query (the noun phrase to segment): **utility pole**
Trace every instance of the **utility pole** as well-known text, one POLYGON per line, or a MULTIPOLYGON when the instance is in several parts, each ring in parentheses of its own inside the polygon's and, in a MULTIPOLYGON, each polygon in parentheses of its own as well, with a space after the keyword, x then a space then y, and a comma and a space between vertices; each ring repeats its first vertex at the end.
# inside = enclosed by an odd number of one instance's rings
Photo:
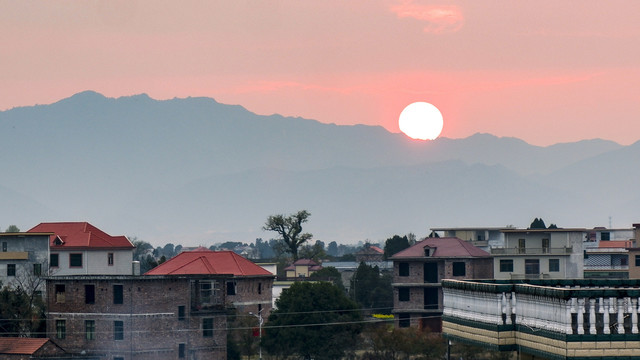
POLYGON ((259 360, 262 360, 262 350, 261 346, 262 330, 263 320, 264 320, 261 314, 264 309, 261 309, 258 313, 257 315, 252 312, 249 312, 249 314, 258 318, 259 324, 259 360))

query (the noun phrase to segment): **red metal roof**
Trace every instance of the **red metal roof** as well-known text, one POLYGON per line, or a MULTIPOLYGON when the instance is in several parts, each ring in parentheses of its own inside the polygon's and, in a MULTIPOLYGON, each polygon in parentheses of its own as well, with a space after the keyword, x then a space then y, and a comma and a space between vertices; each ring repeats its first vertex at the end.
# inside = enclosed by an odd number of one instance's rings
POLYGON ((444 237, 442 238, 427 238, 417 243, 412 246, 397 253, 391 257, 392 259, 403 258, 408 258, 425 257, 424 247, 435 248, 435 252, 429 257, 488 257, 490 254, 466 241, 460 239, 456 237, 444 237))
POLYGON ((203 248, 196 250, 183 252, 145 273, 145 275, 189 275, 212 274, 231 274, 235 276, 245 276, 274 275, 266 270, 241 256, 231 251, 214 251, 203 248))
POLYGON ((133 244, 124 236, 111 236, 87 222, 60 222, 56 223, 41 223, 28 231, 31 233, 54 233, 50 237, 50 244, 52 249, 80 248, 87 249, 129 249, 134 248, 133 244), (57 238, 63 241, 61 245, 56 243, 57 238))
POLYGON ((0 354, 19 354, 32 355, 50 340, 47 338, 32 338, 10 337, 0 337, 0 354))

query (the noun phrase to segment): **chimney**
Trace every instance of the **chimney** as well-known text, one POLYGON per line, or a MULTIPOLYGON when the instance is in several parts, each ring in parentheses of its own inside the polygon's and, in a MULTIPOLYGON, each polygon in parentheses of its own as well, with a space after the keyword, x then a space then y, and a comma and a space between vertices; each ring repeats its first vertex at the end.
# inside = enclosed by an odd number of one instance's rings
POLYGON ((132 264, 132 275, 140 275, 141 268, 140 267, 140 261, 133 261, 132 264))

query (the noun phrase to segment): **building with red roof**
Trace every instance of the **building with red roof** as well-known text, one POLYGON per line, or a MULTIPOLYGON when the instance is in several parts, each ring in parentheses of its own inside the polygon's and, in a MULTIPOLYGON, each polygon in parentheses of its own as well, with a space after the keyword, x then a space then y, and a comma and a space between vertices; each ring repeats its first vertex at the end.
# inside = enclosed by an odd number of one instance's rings
POLYGON ((34 338, 12 337, 0 337, 0 358, 8 360, 27 360, 51 358, 62 359, 67 354, 64 350, 47 338, 34 338))
POLYGON ((384 250, 377 246, 366 243, 361 250, 355 253, 356 262, 360 263, 361 262, 380 262, 384 260, 384 250))
POLYGON ((284 269, 286 278, 308 278, 314 273, 322 269, 322 266, 313 260, 309 259, 299 259, 284 269))
POLYGON ((147 272, 143 275, 197 275, 201 276, 212 275, 224 277, 222 286, 227 300, 237 308, 240 312, 260 314, 267 317, 272 307, 272 289, 275 276, 270 272, 232 251, 213 251, 202 247, 192 251, 186 251, 179 254, 147 272))
POLYGON ((124 236, 112 236, 108 234, 87 222, 57 222, 53 223, 41 223, 26 232, 31 233, 49 233, 49 243, 50 251, 49 262, 50 274, 55 275, 87 275, 91 274, 110 275, 127 275, 132 273, 134 245, 124 236))
POLYGON ((394 307, 393 311, 396 316, 396 327, 417 327, 434 331, 440 331, 443 306, 443 299, 441 281, 445 279, 488 279, 493 278, 493 259, 489 253, 471 244, 456 237, 445 237, 441 238, 427 238, 406 249, 394 254, 391 258, 394 264, 393 275, 394 307))

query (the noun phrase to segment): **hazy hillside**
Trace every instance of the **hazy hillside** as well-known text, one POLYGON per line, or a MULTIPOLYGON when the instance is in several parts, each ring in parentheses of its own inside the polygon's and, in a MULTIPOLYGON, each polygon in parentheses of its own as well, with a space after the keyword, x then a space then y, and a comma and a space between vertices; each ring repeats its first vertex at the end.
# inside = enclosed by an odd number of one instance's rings
POLYGON ((428 234, 428 227, 477 225, 496 226, 511 224, 524 227, 535 216, 565 227, 600 225, 612 215, 617 226, 627 226, 640 218, 631 201, 638 198, 638 168, 632 162, 640 157, 640 145, 624 147, 610 141, 593 140, 543 147, 532 146, 518 139, 479 134, 463 139, 439 139, 429 142, 411 141, 403 135, 390 133, 381 127, 329 125, 306 119, 256 115, 241 107, 221 104, 205 97, 156 101, 144 95, 112 99, 93 92, 84 92, 53 104, 0 111, 0 158, 5 170, 0 181, 0 228, 13 223, 24 229, 43 221, 87 220, 112 233, 137 236, 153 243, 175 242, 190 245, 230 240, 249 241, 270 235, 259 230, 267 215, 307 209, 312 213, 309 229, 319 240, 351 242, 368 239, 380 240, 396 233, 415 232, 418 236, 428 234))

